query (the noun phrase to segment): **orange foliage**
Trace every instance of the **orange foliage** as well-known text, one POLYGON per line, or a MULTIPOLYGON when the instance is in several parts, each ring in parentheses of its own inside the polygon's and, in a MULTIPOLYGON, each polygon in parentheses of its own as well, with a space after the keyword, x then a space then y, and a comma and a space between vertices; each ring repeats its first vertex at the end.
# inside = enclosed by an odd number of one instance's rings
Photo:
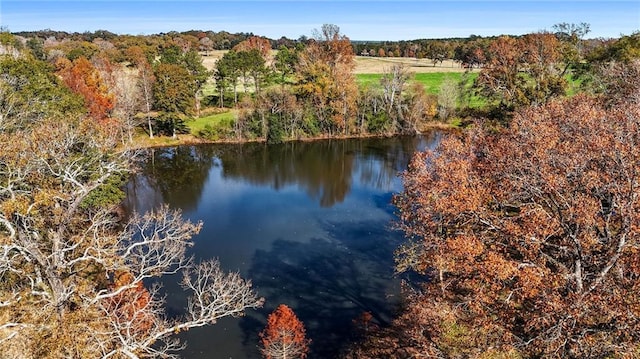
POLYGON ((244 51, 250 51, 254 49, 258 50, 258 51, 265 60, 268 60, 270 53, 271 47, 271 43, 269 39, 262 37, 252 36, 233 47, 233 50, 237 52, 244 51))
POLYGON ((309 341, 305 337, 305 329, 303 324, 288 306, 281 304, 269 315, 266 328, 260 334, 262 347, 261 350, 266 359, 287 358, 305 358, 307 354, 309 341))
POLYGON ((90 117, 99 121, 104 120, 109 117, 110 113, 114 106, 115 102, 114 96, 110 93, 107 85, 100 75, 98 71, 90 61, 83 57, 80 57, 72 62, 66 59, 59 59, 56 64, 57 72, 61 77, 67 86, 74 92, 81 95, 85 100, 85 106, 87 107, 90 117))
POLYGON ((349 38, 339 33, 339 27, 326 25, 323 28, 323 36, 308 44, 304 51, 300 55, 297 70, 299 80, 298 90, 299 94, 311 101, 316 109, 316 116, 331 136, 336 130, 343 134, 348 132, 354 124, 350 123, 355 117, 358 90, 353 71, 355 67, 355 56, 349 38))
POLYGON ((428 317, 411 319, 429 327, 429 333, 413 338, 450 355, 464 353, 468 355, 492 349, 507 353, 517 347, 525 357, 617 357, 635 353, 640 337, 640 254, 637 249, 640 244, 640 166, 640 105, 628 104, 623 108, 606 110, 598 100, 583 96, 555 102, 518 112, 509 128, 493 133, 477 128, 460 138, 451 137, 443 141, 438 151, 417 154, 404 178, 405 190, 396 200, 401 221, 400 226, 414 242, 398 251, 399 267, 410 268, 433 275, 423 294, 414 296, 412 306, 442 309, 453 315, 410 309, 428 317), (482 341, 488 333, 494 333, 491 341, 482 341))
MULTIPOLYGON (((145 333, 152 328, 155 319, 152 311, 146 310, 151 303, 151 296, 147 289, 143 286, 142 282, 138 282, 135 286, 126 289, 110 299, 108 304, 114 314, 120 322, 129 322, 133 324, 127 327, 138 333, 145 333)), ((114 292, 123 287, 131 284, 133 280, 133 276, 128 272, 117 272, 114 277, 114 280, 111 288, 114 292)))

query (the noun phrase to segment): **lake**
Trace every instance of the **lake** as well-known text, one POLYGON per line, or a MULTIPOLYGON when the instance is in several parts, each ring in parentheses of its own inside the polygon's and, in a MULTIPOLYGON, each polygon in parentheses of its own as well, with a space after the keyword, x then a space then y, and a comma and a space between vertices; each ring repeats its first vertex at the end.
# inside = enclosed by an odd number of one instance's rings
MULTIPOLYGON (((126 206, 130 210, 145 211, 164 203, 182 210, 187 219, 204 222, 203 230, 195 238, 190 253, 198 259, 218 258, 225 271, 239 271, 244 278, 251 279, 258 294, 266 299, 264 308, 248 311, 245 317, 224 319, 212 326, 191 330, 179 336, 188 346, 181 354, 183 358, 260 358, 258 333, 264 328, 268 314, 282 302, 292 308, 307 329, 307 336, 311 341, 309 358, 333 358, 354 339, 353 320, 364 312, 370 312, 377 323, 384 325, 391 320, 398 305, 400 279, 393 275, 393 252, 403 239, 403 234, 393 229, 394 209, 390 202, 393 194, 403 189, 398 173, 404 170, 414 151, 435 147, 441 136, 435 132, 428 135, 379 139, 362 139, 295 142, 269 146, 262 144, 184 146, 149 150, 147 160, 128 184, 126 206)), ((187 302, 175 276, 163 279, 169 316, 180 315, 187 302)))

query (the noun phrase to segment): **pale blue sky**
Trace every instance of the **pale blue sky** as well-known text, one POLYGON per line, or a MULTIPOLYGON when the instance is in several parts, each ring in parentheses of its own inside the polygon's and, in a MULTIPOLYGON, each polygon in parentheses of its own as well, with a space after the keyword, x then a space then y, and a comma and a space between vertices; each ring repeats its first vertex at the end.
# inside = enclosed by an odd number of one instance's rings
POLYGON ((576 23, 585 22, 591 24, 591 33, 586 37, 616 37, 640 30, 640 0, 612 1, 517 1, 444 1, 424 0, 402 1, 330 1, 269 1, 253 0, 219 1, 215 0, 159 1, 132 1, 114 0, 108 1, 0 0, 0 24, 12 32, 47 29, 75 32, 93 31, 101 29, 120 34, 149 34, 172 31, 201 30, 248 32, 272 38, 284 36, 295 39, 302 35, 310 36, 313 30, 325 23, 338 24, 342 33, 354 40, 409 40, 423 38, 466 37, 472 34, 484 36, 506 34, 518 35, 541 30, 550 30, 554 24, 562 22, 576 23))

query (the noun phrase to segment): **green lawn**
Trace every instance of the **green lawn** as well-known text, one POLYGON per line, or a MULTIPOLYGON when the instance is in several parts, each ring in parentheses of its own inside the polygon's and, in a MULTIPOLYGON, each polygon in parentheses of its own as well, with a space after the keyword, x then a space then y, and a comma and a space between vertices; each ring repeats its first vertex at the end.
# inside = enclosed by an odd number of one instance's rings
MULTIPOLYGON (((465 74, 458 72, 435 72, 433 73, 415 73, 410 81, 420 82, 424 85, 425 90, 428 94, 437 95, 442 84, 446 78, 452 78, 455 82, 460 82, 465 74)), ((379 86, 382 74, 357 74, 356 79, 359 85, 364 86, 379 86)), ((486 105, 486 100, 480 97, 481 96, 472 95, 462 106, 474 108, 479 108, 486 105)), ((468 89, 472 86, 473 81, 477 78, 478 72, 469 73, 465 87, 468 89)))
POLYGON ((225 127, 229 127, 235 119, 236 115, 235 111, 229 109, 228 111, 221 113, 205 116, 188 121, 187 120, 187 125, 190 129, 191 133, 195 135, 207 125, 208 125, 212 128, 225 127))
POLYGON ((219 94, 214 81, 210 80, 211 81, 208 81, 203 85, 201 89, 202 95, 206 97, 207 96, 215 95, 219 94))
MULTIPOLYGON (((433 73, 418 73, 413 75, 412 80, 423 84, 427 93, 433 94, 437 94, 441 85, 446 78, 451 78, 458 82, 462 79, 463 73, 455 72, 435 72, 433 73)), ((382 74, 357 74, 356 79, 359 85, 366 86, 378 86, 382 77, 382 74)), ((478 73, 471 73, 468 81, 471 82, 478 76, 478 73)))
MULTIPOLYGON (((414 81, 422 83, 425 87, 426 92, 432 94, 437 95, 439 91, 440 87, 447 77, 448 78, 452 79, 456 82, 460 82, 463 77, 463 73, 455 72, 450 72, 448 73, 419 73, 414 75, 414 81)), ((468 80, 469 83, 472 83, 478 75, 478 73, 470 73, 468 80)))
POLYGON ((374 86, 378 86, 380 83, 380 79, 382 78, 382 74, 356 74, 356 82, 360 85, 364 87, 374 86))

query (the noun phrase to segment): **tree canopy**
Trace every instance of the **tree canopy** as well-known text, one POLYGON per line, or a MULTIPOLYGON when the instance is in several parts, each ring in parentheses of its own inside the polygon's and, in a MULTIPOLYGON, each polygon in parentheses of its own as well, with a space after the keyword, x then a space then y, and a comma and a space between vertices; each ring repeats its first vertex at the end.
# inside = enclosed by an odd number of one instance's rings
POLYGON ((235 273, 225 273, 215 259, 198 263, 185 254, 193 236, 199 232, 201 225, 184 219, 179 211, 164 206, 147 213, 124 216, 119 205, 124 195, 120 186, 139 158, 138 153, 119 146, 123 130, 119 121, 105 121, 111 102, 99 100, 105 85, 93 63, 81 56, 74 60, 61 59, 60 75, 69 87, 53 75, 53 68, 25 53, 0 57, 0 183, 0 351, 4 357, 19 358, 134 358, 174 358, 182 347, 173 336, 180 331, 212 324, 222 317, 242 315, 245 309, 260 307, 263 301, 253 292, 250 283, 235 273), (166 316, 162 294, 151 281, 164 275, 182 273, 181 285, 191 296, 183 314, 170 319, 166 316))
POLYGON ((442 142, 437 151, 418 154, 403 177, 406 189, 396 199, 402 228, 411 240, 397 252, 399 270, 415 270, 432 278, 414 299, 422 311, 413 324, 427 326, 426 334, 415 333, 417 340, 432 353, 476 356, 487 351, 506 353, 518 352, 527 357, 596 358, 637 354, 640 305, 637 296, 640 272, 638 246, 640 223, 640 185, 638 181, 640 110, 637 104, 623 109, 606 109, 600 100, 579 96, 573 99, 553 101, 542 107, 532 107, 518 113, 509 127, 495 134, 475 130, 460 138, 451 137, 442 142))

